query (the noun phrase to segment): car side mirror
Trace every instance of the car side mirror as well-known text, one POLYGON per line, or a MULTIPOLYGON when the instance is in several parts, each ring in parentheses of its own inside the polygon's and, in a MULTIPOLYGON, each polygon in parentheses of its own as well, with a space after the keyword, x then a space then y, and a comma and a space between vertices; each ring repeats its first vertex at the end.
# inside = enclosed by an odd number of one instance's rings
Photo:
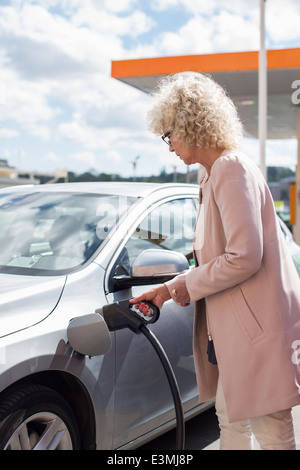
POLYGON ((183 254, 173 251, 168 251, 157 249, 148 249, 139 254, 131 266, 131 277, 133 278, 166 276, 164 275, 173 276, 188 269, 189 265, 187 259, 183 254))
POLYGON ((113 281, 113 289, 114 291, 139 285, 156 284, 164 282, 171 279, 189 268, 189 264, 187 258, 182 254, 174 251, 170 251, 159 249, 149 249, 140 253, 136 258, 131 267, 130 275, 114 275, 112 279, 113 281))

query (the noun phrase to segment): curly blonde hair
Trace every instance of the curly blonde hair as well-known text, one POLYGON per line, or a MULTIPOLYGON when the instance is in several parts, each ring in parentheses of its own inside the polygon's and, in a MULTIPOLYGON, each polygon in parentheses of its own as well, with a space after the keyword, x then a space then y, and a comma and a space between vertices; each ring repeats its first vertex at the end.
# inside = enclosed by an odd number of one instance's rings
POLYGON ((158 88, 154 93, 154 103, 147 116, 149 128, 154 134, 160 135, 171 130, 174 139, 189 146, 194 145, 204 148, 210 147, 227 149, 239 147, 243 134, 243 127, 234 104, 223 88, 210 78, 200 73, 186 72, 165 77, 161 81, 158 88))

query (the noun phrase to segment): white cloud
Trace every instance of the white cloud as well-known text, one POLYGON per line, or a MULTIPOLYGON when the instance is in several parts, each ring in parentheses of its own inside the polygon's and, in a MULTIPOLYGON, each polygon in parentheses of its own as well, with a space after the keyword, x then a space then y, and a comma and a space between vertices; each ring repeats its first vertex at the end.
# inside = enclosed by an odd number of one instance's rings
MULTIPOLYGON (((11 59, 11 66, 15 67, 23 74, 29 75, 32 69, 32 78, 42 75, 40 70, 44 69, 44 78, 60 77, 62 73, 67 74, 71 77, 79 73, 82 75, 92 71, 97 72, 108 70, 108 64, 112 56, 123 54, 122 44, 118 37, 117 25, 107 19, 112 15, 98 13, 94 10, 90 11, 83 7, 69 20, 61 16, 52 14, 40 6, 28 4, 19 10, 8 7, 0 7, 0 29, 2 33, 2 47, 9 51, 11 59), (89 23, 85 24, 84 16, 88 10, 95 23, 95 28, 89 23)), ((135 16, 126 28, 134 30, 133 23, 138 23, 139 17, 135 16)))
POLYGON ((189 20, 177 33, 171 32, 164 33, 158 42, 160 43, 161 50, 164 54, 171 55, 176 55, 204 53, 212 52, 214 47, 212 39, 214 31, 213 23, 208 23, 205 19, 198 15, 189 20))
POLYGON ((116 13, 123 12, 127 11, 136 6, 139 2, 139 0, 113 0, 115 1, 107 0, 102 1, 96 0, 92 0, 92 4, 97 8, 105 6, 105 8, 109 11, 116 13))
POLYGON ((123 155, 116 150, 112 149, 106 149, 106 151, 98 152, 100 151, 91 151, 87 150, 80 152, 74 152, 67 157, 68 165, 72 167, 73 163, 83 171, 93 168, 100 172, 105 172, 109 173, 112 172, 119 173, 123 159, 123 155))
POLYGON ((266 2, 266 25, 267 31, 273 41, 277 43, 283 43, 287 41, 300 39, 300 31, 299 27, 300 21, 300 4, 298 0, 285 0, 285 3, 280 0, 273 0, 270 2, 266 2))
MULTIPOLYGON (((113 2, 110 0, 85 0, 84 3, 91 5, 94 9, 99 10, 104 9, 115 13, 124 12, 135 6, 140 0, 114 0, 113 2)), ((65 14, 70 15, 79 8, 83 4, 82 0, 38 0, 39 5, 47 9, 57 7, 59 7, 65 14)), ((17 5, 32 3, 36 3, 37 0, 14 0, 10 3, 17 5)))
MULTIPOLYGON (((265 154, 266 164, 268 166, 286 166, 295 169, 297 160, 297 143, 296 139, 288 139, 284 140, 278 139, 272 140, 266 140, 265 154)), ((259 165, 259 142, 257 139, 249 138, 245 138, 243 144, 243 149, 246 154, 250 157, 259 165)))
MULTIPOLYGON (((122 162, 123 157, 121 153, 116 150, 115 150, 111 149, 113 150, 108 150, 108 151, 105 155, 101 156, 103 162, 107 162, 112 161, 116 168, 120 169, 120 165, 122 162)), ((104 170, 106 169, 104 165, 104 170)))
MULTIPOLYGON (((188 11, 193 13, 188 21, 181 26, 177 31, 162 31, 154 41, 152 45, 147 44, 143 46, 140 45, 130 53, 132 57, 148 57, 158 55, 172 55, 201 54, 217 52, 223 52, 249 50, 257 50, 259 47, 259 26, 258 9, 248 9, 246 15, 239 15, 229 2, 211 0, 210 2, 198 2, 186 0, 173 0, 174 6, 183 4, 188 11), (209 18, 207 13, 212 11, 214 12, 209 18), (221 9, 222 4, 227 9, 221 9)), ((160 8, 163 9, 170 6, 168 1, 160 3, 160 8)))
POLYGON ((183 9, 192 14, 198 14, 206 16, 215 14, 219 11, 224 9, 228 11, 234 12, 239 15, 246 16, 252 15, 253 12, 259 10, 259 0, 250 3, 249 0, 231 0, 229 3, 228 0, 208 0, 204 1, 186 0, 153 0, 152 4, 152 8, 156 10, 161 11, 172 9, 183 9))
POLYGON ((178 6, 179 2, 179 0, 152 0, 152 6, 153 10, 162 11, 166 10, 171 9, 178 6))
POLYGON ((78 162, 83 163, 89 167, 95 165, 96 161, 96 157, 94 153, 86 151, 82 152, 78 152, 68 156, 68 159, 72 161, 74 161, 74 160, 78 162))
POLYGON ((266 164, 270 166, 285 166, 290 167, 295 170, 297 162, 297 143, 296 139, 288 139, 284 140, 272 140, 267 141, 266 150, 266 164))
POLYGON ((6 88, 6 103, 1 109, 1 120, 12 120, 20 124, 25 128, 34 130, 35 125, 40 125, 54 118, 57 114, 58 110, 50 106, 47 100, 49 89, 44 82, 29 82, 20 78, 15 71, 4 65, 2 68, 2 75, 6 88))
POLYGON ((59 159, 56 154, 52 151, 50 151, 46 153, 44 157, 44 161, 57 162, 59 161, 59 159))
POLYGON ((78 142, 83 143, 86 147, 90 148, 89 141, 90 143, 91 137, 90 139, 90 134, 87 129, 85 129, 76 121, 72 121, 70 122, 64 123, 59 126, 58 129, 59 134, 64 138, 78 142))
POLYGON ((11 138, 15 137, 20 134, 19 133, 17 130, 13 129, 0 127, 0 139, 3 138, 11 138))
POLYGON ((72 24, 78 27, 89 27, 100 33, 107 48, 109 37, 115 37, 127 35, 134 38, 149 31, 154 26, 154 21, 141 11, 139 10, 134 11, 126 17, 122 16, 118 16, 104 10, 96 10, 89 2, 83 4, 76 14, 72 18, 72 24))
POLYGON ((238 46, 238 51, 249 50, 258 50, 260 37, 258 22, 253 19, 254 18, 243 17, 235 13, 224 11, 222 11, 212 19, 214 26, 214 38, 211 39, 214 41, 214 48, 220 51, 236 51, 238 46))

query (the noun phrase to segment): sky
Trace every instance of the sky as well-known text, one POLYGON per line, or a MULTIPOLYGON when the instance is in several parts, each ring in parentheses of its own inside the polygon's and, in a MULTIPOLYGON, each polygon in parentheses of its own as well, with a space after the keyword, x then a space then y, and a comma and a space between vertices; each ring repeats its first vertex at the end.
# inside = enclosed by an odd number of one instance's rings
MULTIPOLYGON (((7 159, 8 163, 24 171, 52 172, 63 167, 78 174, 87 171, 113 173, 128 177, 133 175, 133 162, 137 156, 136 176, 158 175, 161 171, 186 171, 184 166, 157 136, 153 136, 147 129, 146 115, 151 103, 150 96, 111 77, 111 60, 118 60, 222 52, 259 50, 259 37, 260 0, 254 0, 136 0, 0 0, 0 158, 7 159)), ((266 49, 300 47, 300 0, 266 0, 266 49)), ((266 165, 287 165, 294 167, 297 159, 296 140, 266 142, 266 165)), ((259 145, 256 139, 245 139, 245 150, 254 160, 259 161, 259 145)))

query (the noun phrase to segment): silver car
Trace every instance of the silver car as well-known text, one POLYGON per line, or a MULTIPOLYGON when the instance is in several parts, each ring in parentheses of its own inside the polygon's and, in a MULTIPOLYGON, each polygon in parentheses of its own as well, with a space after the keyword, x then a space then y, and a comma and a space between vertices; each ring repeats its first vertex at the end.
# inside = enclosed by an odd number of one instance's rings
MULTIPOLYGON (((168 184, 164 185, 93 183, 76 183, 7 188, 0 191, 0 396, 0 449, 134 449, 175 426, 175 416, 172 395, 163 369, 153 348, 143 335, 137 335, 128 329, 113 332, 105 331, 97 337, 97 328, 82 329, 79 333, 89 345, 95 340, 104 345, 103 354, 75 351, 68 340, 68 329, 74 318, 89 316, 104 305, 132 297, 186 269, 192 264, 192 238, 197 209, 198 187, 193 185, 168 184)), ((170 300, 163 306, 159 322, 149 326, 165 350, 177 378, 186 419, 205 409, 214 402, 199 405, 192 350, 193 304, 183 309, 170 300)))
MULTIPOLYGON (((173 427, 176 423, 172 395, 163 369, 154 350, 143 335, 137 335, 128 329, 110 332, 96 311, 105 305, 131 298, 189 268, 192 264, 192 241, 198 201, 198 185, 167 184, 163 185, 95 183, 76 183, 12 188, 7 188, 0 191, 0 444, 0 449, 134 449, 173 427), (74 341, 82 344, 76 348, 70 339, 70 325, 78 318, 83 321, 74 341), (97 317, 100 324, 89 324, 88 319, 97 317)), ((159 321, 149 326, 165 350, 177 378, 186 419, 213 405, 213 401, 199 405, 192 350, 193 305, 183 308, 170 301, 164 304, 159 321)), ((297 265, 300 250, 285 233, 297 265)))

